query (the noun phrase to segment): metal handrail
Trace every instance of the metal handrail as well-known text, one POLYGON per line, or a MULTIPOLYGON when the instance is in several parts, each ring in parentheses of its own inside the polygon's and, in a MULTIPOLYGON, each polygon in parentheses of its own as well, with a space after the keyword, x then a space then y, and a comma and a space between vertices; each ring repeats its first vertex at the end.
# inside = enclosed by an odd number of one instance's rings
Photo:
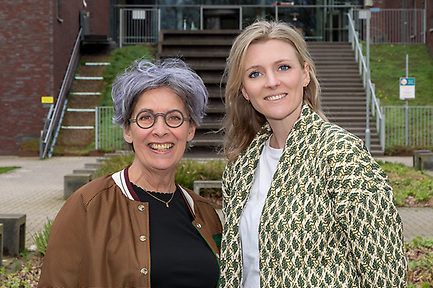
POLYGON ((42 139, 41 147, 43 147, 43 151, 40 156, 42 160, 48 156, 51 157, 48 153, 53 148, 61 122, 60 119, 62 119, 66 102, 67 93, 70 88, 77 64, 78 64, 79 48, 81 41, 82 28, 80 28, 74 46, 62 84, 56 104, 54 109, 53 116, 50 120, 44 139, 42 139))
MULTIPOLYGON (((364 89, 370 89, 373 105, 369 107, 371 109, 373 117, 376 113, 376 128, 380 135, 380 144, 383 152, 385 148, 385 120, 380 103, 379 99, 376 98, 375 93, 375 87, 371 80, 369 76, 367 65, 364 57, 362 53, 362 49, 357 36, 357 33, 354 27, 352 16, 351 17, 352 10, 347 14, 349 25, 349 41, 352 45, 352 49, 355 51, 355 55, 356 61, 359 61, 359 72, 363 77, 363 85, 364 89)), ((369 103, 369 101, 366 102, 369 103)))

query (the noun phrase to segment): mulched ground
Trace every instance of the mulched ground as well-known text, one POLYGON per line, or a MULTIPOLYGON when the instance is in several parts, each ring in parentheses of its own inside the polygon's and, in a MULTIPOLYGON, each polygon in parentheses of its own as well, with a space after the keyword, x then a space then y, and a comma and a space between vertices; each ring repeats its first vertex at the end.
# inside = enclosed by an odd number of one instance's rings
POLYGON ((43 261, 43 257, 33 254, 26 257, 18 258, 12 258, 4 257, 4 259, 8 265, 4 268, 4 272, 0 270, 0 287, 37 287, 40 276, 43 261))
MULTIPOLYGON (((14 263, 21 263, 18 259, 12 262, 11 267, 7 268, 7 273, 12 273, 7 277, 0 273, 0 286, 4 285, 7 287, 37 287, 38 282, 43 261, 43 257, 39 256, 32 256, 29 260, 24 262, 18 270, 16 271, 14 263)), ((424 265, 416 269, 409 265, 408 278, 408 283, 413 283, 416 287, 420 287, 424 284, 429 283, 433 283, 433 248, 417 248, 407 250, 408 262, 415 261, 424 265)))

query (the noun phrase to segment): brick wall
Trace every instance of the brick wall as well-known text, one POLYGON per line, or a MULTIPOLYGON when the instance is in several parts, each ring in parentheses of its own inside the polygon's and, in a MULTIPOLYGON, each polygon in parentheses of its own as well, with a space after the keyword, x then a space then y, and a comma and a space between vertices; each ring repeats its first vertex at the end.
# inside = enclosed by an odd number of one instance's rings
POLYGON ((108 0, 87 0, 87 8, 83 6, 83 1, 31 0, 15 0, 11 1, 2 1, 0 8, 0 111, 1 118, 0 125, 0 155, 17 155, 22 141, 39 137, 48 110, 41 105, 41 96, 58 96, 77 34, 80 26, 79 19, 79 10, 84 9, 90 12, 91 7, 98 8, 98 12, 94 12, 92 23, 98 23, 93 26, 94 34, 108 34, 109 8, 108 0))
POLYGON ((431 54, 433 55, 433 0, 408 0, 404 1, 400 0, 373 0, 373 7, 391 9, 409 8, 410 9, 416 8, 417 9, 426 9, 426 42, 430 49, 431 54), (406 3, 406 7, 403 7, 405 1, 406 3))
POLYGON ((427 35, 426 40, 428 45, 430 49, 431 54, 433 55, 433 2, 430 0, 425 0, 427 4, 426 11, 426 18, 427 20, 426 25, 427 35))
POLYGON ((51 67, 49 55, 51 48, 51 40, 48 36, 50 29, 50 0, 16 0, 12 1, 2 1, 0 12, 0 92, 0 113, 1 117, 0 126, 0 155, 17 154, 19 145, 25 139, 39 136, 45 111, 42 107, 40 96, 51 95, 52 78, 50 77, 51 67))
POLYGON ((109 31, 110 25, 109 20, 109 0, 93 0, 88 2, 88 9, 90 13, 89 33, 95 35, 107 35, 109 38, 109 31))

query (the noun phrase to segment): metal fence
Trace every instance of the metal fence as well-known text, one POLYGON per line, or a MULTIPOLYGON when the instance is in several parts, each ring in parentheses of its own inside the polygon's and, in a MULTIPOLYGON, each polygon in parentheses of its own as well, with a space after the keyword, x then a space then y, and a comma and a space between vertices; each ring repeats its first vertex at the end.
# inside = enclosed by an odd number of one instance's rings
POLYGON ((123 129, 112 123, 113 116, 115 115, 114 110, 112 106, 105 107, 95 107, 95 149, 110 150, 116 150, 124 148, 123 146, 124 142, 123 133, 123 129))
POLYGON ((386 146, 413 146, 420 147, 433 146, 433 106, 411 106, 407 107, 401 106, 383 106, 382 110, 385 117, 385 137, 386 146))
POLYGON ((134 45, 143 43, 156 44, 158 43, 158 39, 160 27, 160 16, 159 9, 131 9, 121 8, 120 11, 120 25, 119 38, 118 40, 120 48, 124 45, 134 45))
MULTIPOLYGON (((420 43, 426 43, 426 13, 424 9, 387 9, 371 8, 370 33, 370 39, 372 44, 391 43, 399 44, 420 43)), ((359 17, 361 10, 353 9, 353 13, 352 17, 355 23, 355 28, 359 33, 360 41, 366 41, 367 37, 366 20, 359 17)))
MULTIPOLYGON (((433 146, 433 106, 409 106, 406 110, 406 106, 385 106, 381 108, 383 117, 385 118, 384 133, 385 147, 396 146, 413 146, 420 147, 433 146), (406 122, 406 112, 408 121, 406 122)), ((114 110, 112 106, 106 107, 96 107, 95 112, 95 149, 116 150, 124 148, 123 130, 111 122, 114 115, 114 110)))

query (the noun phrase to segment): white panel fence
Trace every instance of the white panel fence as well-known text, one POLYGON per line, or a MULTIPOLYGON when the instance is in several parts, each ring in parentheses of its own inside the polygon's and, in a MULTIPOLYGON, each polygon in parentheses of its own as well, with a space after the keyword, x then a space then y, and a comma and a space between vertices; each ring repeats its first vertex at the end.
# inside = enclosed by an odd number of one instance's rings
MULTIPOLYGON (((385 120, 384 139, 385 137, 385 147, 396 146, 409 146, 422 147, 433 146, 433 106, 409 106, 406 111, 406 106, 385 106, 381 107, 385 120), (406 112, 408 121, 406 124, 406 112)), ((96 149, 111 150, 116 150, 124 148, 124 141, 122 129, 111 122, 114 115, 114 111, 113 107, 96 107, 95 112, 95 143, 96 149)))

